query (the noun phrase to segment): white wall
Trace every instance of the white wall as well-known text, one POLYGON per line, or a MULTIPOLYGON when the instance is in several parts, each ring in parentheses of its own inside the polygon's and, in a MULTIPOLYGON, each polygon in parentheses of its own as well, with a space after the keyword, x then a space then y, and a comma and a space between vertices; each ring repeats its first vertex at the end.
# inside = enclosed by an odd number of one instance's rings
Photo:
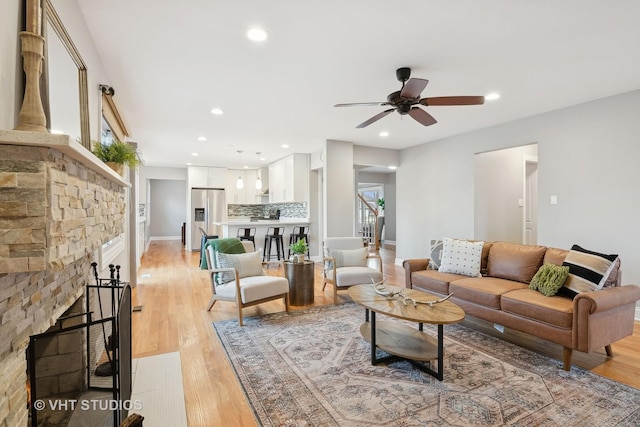
POLYGON ((148 185, 147 184, 148 180, 155 179, 173 180, 184 181, 184 191, 187 191, 186 183, 187 177, 187 168, 152 167, 146 166, 139 167, 140 181, 141 183, 139 191, 139 200, 143 203, 148 203, 147 190, 148 185))
POLYGON ((640 231, 636 223, 640 215, 640 169, 637 164, 640 154, 640 122, 637 118, 640 104, 640 90, 615 96, 406 149, 401 152, 401 165, 396 172, 398 197, 397 256, 401 259, 426 256, 430 239, 447 236, 474 237, 474 174, 473 159, 475 153, 537 142, 539 166, 538 243, 567 249, 574 243, 595 251, 619 254, 622 261, 623 283, 640 283, 640 244, 640 231), (558 205, 549 205, 550 195, 558 195, 558 205), (421 189, 420 197, 416 197, 416 189, 421 189))
POLYGON ((354 224, 355 212, 355 188, 353 163, 353 144, 349 142, 331 140, 327 140, 325 144, 325 166, 323 170, 324 222, 323 227, 325 235, 322 237, 332 237, 355 236, 354 224))

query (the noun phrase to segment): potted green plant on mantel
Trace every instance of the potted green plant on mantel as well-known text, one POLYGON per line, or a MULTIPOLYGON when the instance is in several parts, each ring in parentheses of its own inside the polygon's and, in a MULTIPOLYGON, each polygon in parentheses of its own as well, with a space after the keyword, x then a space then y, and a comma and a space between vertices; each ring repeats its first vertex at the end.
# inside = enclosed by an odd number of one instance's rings
POLYGON ((140 163, 140 159, 137 150, 133 145, 119 141, 115 141, 108 143, 94 141, 94 145, 93 154, 108 165, 111 168, 122 176, 124 172, 124 165, 128 165, 131 169, 137 167, 140 163))
POLYGON ((294 254, 292 257, 292 261, 296 263, 304 262, 306 254, 308 251, 308 245, 305 239, 298 239, 298 241, 294 243, 290 244, 289 249, 294 254))

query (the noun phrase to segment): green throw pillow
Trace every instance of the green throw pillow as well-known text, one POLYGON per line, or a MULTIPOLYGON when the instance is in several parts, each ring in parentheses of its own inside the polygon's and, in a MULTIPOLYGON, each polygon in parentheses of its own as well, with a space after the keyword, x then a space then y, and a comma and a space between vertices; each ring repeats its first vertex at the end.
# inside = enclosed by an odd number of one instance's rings
MULTIPOLYGON (((234 237, 235 238, 209 239, 205 244, 201 256, 201 262, 200 269, 208 269, 207 260, 206 261, 205 251, 208 246, 213 246, 214 251, 219 252, 230 254, 238 254, 246 252, 242 243, 239 239, 234 237)), ((215 260, 212 261, 215 263, 215 260)))
POLYGON ((532 279, 529 286, 530 289, 539 291, 539 292, 548 297, 555 295, 564 284, 569 274, 569 267, 565 266, 559 266, 549 263, 547 263, 541 266, 532 279))

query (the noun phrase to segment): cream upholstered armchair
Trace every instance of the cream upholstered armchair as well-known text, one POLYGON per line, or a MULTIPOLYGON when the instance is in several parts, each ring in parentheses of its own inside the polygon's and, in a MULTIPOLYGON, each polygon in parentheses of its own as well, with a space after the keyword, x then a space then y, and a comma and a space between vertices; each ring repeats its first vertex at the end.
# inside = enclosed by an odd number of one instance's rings
POLYGON ((350 286, 361 284, 369 284, 382 281, 383 277, 382 265, 382 261, 379 255, 375 254, 370 254, 367 247, 365 247, 363 239, 359 237, 333 237, 324 239, 324 258, 323 281, 323 292, 327 284, 333 285, 334 295, 334 304, 337 303, 337 291, 340 289, 346 289, 350 286), (369 267, 371 262, 376 263, 376 268, 369 267))
POLYGON ((215 245, 206 245, 206 256, 211 283, 212 295, 207 307, 209 312, 217 300, 237 302, 239 326, 243 326, 243 308, 282 298, 287 312, 289 311, 289 283, 285 277, 266 275, 263 267, 267 264, 279 264, 282 272, 284 267, 281 261, 262 262, 262 257, 259 251, 254 251, 252 241, 241 241, 246 253, 224 253, 216 250, 215 245))

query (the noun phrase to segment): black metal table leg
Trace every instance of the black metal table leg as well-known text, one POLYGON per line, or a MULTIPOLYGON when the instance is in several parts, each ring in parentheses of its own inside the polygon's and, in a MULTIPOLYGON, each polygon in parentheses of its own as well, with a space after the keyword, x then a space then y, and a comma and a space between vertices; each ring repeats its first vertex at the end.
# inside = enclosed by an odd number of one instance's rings
POLYGON ((375 311, 371 311, 371 322, 370 327, 371 333, 370 331, 371 343, 371 362, 373 366, 377 363, 376 356, 376 330, 375 323, 376 315, 375 311))

